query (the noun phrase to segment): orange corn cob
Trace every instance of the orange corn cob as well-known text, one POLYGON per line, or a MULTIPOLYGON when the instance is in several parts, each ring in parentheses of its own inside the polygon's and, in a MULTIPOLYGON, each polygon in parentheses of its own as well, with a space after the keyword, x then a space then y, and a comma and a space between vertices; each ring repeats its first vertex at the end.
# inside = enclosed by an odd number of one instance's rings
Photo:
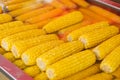
POLYGON ((63 13, 64 10, 59 8, 55 9, 54 9, 44 14, 34 17, 33 17, 29 19, 25 21, 31 23, 36 23, 41 21, 44 20, 58 16, 63 13))
POLYGON ((117 15, 104 9, 97 6, 90 6, 89 9, 98 14, 105 17, 114 22, 120 24, 120 16, 117 15))
POLYGON ((29 11, 31 11, 38 8, 43 6, 43 4, 41 3, 38 3, 34 4, 30 6, 22 8, 9 12, 9 14, 13 16, 14 17, 18 16, 25 13, 29 11))
POLYGON ((27 19, 32 18, 30 17, 35 17, 36 16, 44 13, 50 11, 48 10, 52 10, 54 8, 51 6, 45 6, 45 7, 34 10, 21 15, 15 18, 18 20, 25 21, 27 19))
POLYGON ((7 0, 5 3, 5 5, 9 5, 18 3, 26 1, 27 0, 7 0))
POLYGON ((7 10, 11 11, 14 10, 25 7, 26 6, 28 6, 34 3, 36 1, 33 0, 29 0, 31 1, 27 1, 20 3, 9 5, 7 6, 7 10))
POLYGON ((71 9, 77 8, 77 5, 72 2, 73 1, 67 0, 60 0, 65 6, 71 9))
POLYGON ((80 6, 83 7, 87 7, 91 4, 88 3, 84 0, 71 0, 80 6))

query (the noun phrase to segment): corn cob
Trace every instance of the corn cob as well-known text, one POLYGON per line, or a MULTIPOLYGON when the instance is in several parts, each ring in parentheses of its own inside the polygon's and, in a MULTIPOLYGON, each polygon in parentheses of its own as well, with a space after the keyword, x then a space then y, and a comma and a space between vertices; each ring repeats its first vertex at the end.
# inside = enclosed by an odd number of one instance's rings
POLYGON ((73 11, 75 12, 72 12, 63 16, 60 17, 52 21, 43 27, 44 30, 48 33, 54 32, 64 28, 71 25, 81 21, 83 18, 83 14, 82 16, 81 12, 77 11, 73 11))
POLYGON ((80 51, 84 49, 82 48, 84 48, 82 43, 79 41, 73 41, 75 42, 70 42, 62 44, 61 45, 56 47, 41 55, 37 58, 37 64, 42 71, 44 71, 48 65, 49 65, 56 62, 57 61, 72 54, 80 51))
POLYGON ((116 70, 120 65, 120 45, 119 47, 115 48, 111 53, 104 58, 100 65, 101 70, 102 70, 107 73, 110 73, 116 70))
POLYGON ((11 52, 6 52, 8 53, 4 53, 3 56, 7 59, 12 62, 15 61, 15 58, 11 52))
POLYGON ((19 27, 23 25, 23 22, 19 21, 15 21, 6 23, 0 25, 0 31, 1 31, 12 28, 19 27))
POLYGON ((120 78, 116 78, 113 80, 120 80, 120 78))
POLYGON ((100 72, 99 64, 95 64, 93 65, 88 68, 84 70, 79 72, 67 77, 68 78, 63 79, 66 80, 81 80, 87 77, 95 74, 99 72, 100 72))
POLYGON ((43 30, 39 29, 31 29, 33 30, 28 30, 23 32, 17 33, 7 37, 3 38, 1 42, 1 46, 7 51, 10 51, 11 49, 12 44, 16 41, 20 40, 24 40, 30 38, 36 37, 42 35, 46 34, 45 33, 43 30))
POLYGON ((16 60, 12 63, 15 64, 18 68, 23 69, 27 67, 21 59, 17 59, 19 60, 16 60))
POLYGON ((108 22, 106 22, 102 21, 104 22, 99 22, 94 24, 88 25, 79 29, 75 30, 68 34, 67 39, 69 41, 71 41, 78 40, 79 36, 86 33, 99 29, 104 27, 109 26, 108 22))
POLYGON ((49 80, 45 72, 43 72, 34 77, 34 80, 49 80))
POLYGON ((102 72, 103 73, 99 73, 95 75, 88 77, 82 80, 113 80, 113 76, 110 74, 109 74, 102 72))
POLYGON ((0 41, 1 43, 2 39, 6 37, 14 34, 20 32, 29 30, 39 28, 37 26, 33 25, 24 25, 26 26, 17 27, 5 30, 1 31, 0 32, 0 41))
POLYGON ((80 6, 83 7, 87 8, 90 4, 86 1, 84 0, 71 0, 80 6))
POLYGON ((7 10, 10 11, 11 11, 21 8, 28 6, 29 6, 35 2, 34 0, 30 0, 28 1, 27 1, 15 4, 9 5, 7 6, 7 10))
POLYGON ((21 57, 22 57, 23 62, 27 65, 34 65, 36 62, 36 58, 38 57, 45 52, 63 43, 63 41, 59 40, 52 40, 54 41, 50 41, 36 46, 29 49, 23 53, 21 57))
POLYGON ((50 11, 45 13, 38 16, 36 16, 26 20, 26 22, 31 23, 36 23, 47 19, 56 17, 62 14, 64 10, 60 8, 55 8, 57 9, 54 9, 50 11))
POLYGON ((11 50, 16 58, 20 58, 23 52, 29 48, 35 46, 36 45, 40 45, 38 44, 44 43, 48 41, 54 40, 58 40, 58 37, 54 34, 50 34, 52 35, 45 35, 33 38, 25 40, 15 42, 12 46, 11 50))
POLYGON ((100 60, 104 59, 104 57, 110 53, 113 49, 120 45, 120 40, 119 42, 120 38, 120 34, 119 34, 115 36, 114 36, 111 38, 102 43, 93 49, 93 51, 96 55, 98 60, 100 60))
POLYGON ((105 27, 97 30, 95 31, 94 31, 81 35, 79 39, 84 45, 86 49, 89 48, 94 47, 98 44, 107 39, 117 34, 118 32, 119 34, 119 28, 118 28, 115 26, 108 26, 110 27, 105 27))
POLYGON ((12 21, 12 17, 8 14, 0 14, 0 24, 12 21))
POLYGON ((25 13, 29 11, 31 11, 35 9, 39 8, 43 6, 43 4, 39 3, 35 3, 37 4, 34 4, 30 6, 25 7, 12 11, 7 14, 9 14, 14 17, 18 16, 25 13))
POLYGON ((85 51, 80 52, 72 55, 57 62, 51 65, 47 68, 46 73, 49 79, 58 80, 71 75, 78 72, 83 70, 94 64, 96 60, 96 58, 93 52, 89 50, 85 50, 85 51))
POLYGON ((0 13, 2 13, 2 7, 0 5, 0 13))
POLYGON ((77 8, 77 5, 71 1, 69 0, 60 0, 60 2, 61 2, 67 7, 71 9, 73 9, 77 8))
POLYGON ((7 52, 2 48, 0 46, 0 54, 4 55, 3 54, 7 52))
POLYGON ((13 1, 9 0, 5 2, 5 5, 9 5, 18 3, 26 1, 27 0, 11 0, 13 1))
POLYGON ((35 65, 33 66, 31 66, 24 69, 23 71, 27 74, 32 77, 34 77, 38 74, 40 73, 40 69, 35 65))
POLYGON ((120 78, 120 67, 111 74, 117 78, 120 78))
POLYGON ((111 20, 116 23, 120 24, 120 16, 117 15, 113 13, 102 8, 97 6, 92 5, 92 6, 89 7, 89 9, 98 14, 109 19, 110 20, 111 20))
POLYGON ((32 17, 34 17, 38 15, 42 14, 46 12, 48 12, 48 11, 53 9, 53 6, 45 6, 45 7, 38 9, 32 11, 21 15, 15 18, 18 20, 24 21, 32 17))

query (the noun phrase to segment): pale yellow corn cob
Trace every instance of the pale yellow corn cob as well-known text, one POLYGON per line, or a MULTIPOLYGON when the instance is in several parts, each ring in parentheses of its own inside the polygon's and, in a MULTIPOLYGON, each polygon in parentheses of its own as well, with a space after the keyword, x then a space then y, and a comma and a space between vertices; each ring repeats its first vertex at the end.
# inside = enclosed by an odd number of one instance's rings
POLYGON ((71 41, 78 40, 79 36, 81 36, 83 34, 96 30, 104 27, 109 26, 109 23, 104 21, 102 22, 100 22, 89 25, 82 27, 79 29, 75 30, 68 34, 67 39, 69 41, 71 41))
POLYGON ((28 6, 29 6, 34 3, 36 2, 34 0, 30 0, 28 1, 27 1, 15 4, 9 5, 7 6, 7 10, 10 11, 14 10, 28 6))
POLYGON ((33 4, 29 6, 25 7, 15 10, 12 11, 7 14, 9 14, 14 17, 18 16, 25 13, 29 11, 31 11, 38 8, 42 7, 44 5, 41 3, 36 3, 34 4, 33 4))
POLYGON ((36 62, 36 58, 38 57, 45 52, 63 43, 63 41, 59 40, 52 40, 54 41, 50 41, 36 46, 29 49, 23 53, 21 57, 23 61, 26 65, 34 65, 36 62))
POLYGON ((68 78, 63 79, 66 80, 81 80, 87 77, 95 74, 101 71, 99 67, 99 64, 95 64, 91 66, 84 70, 79 72, 67 77, 68 78))
POLYGON ((38 74, 40 73, 40 69, 35 65, 34 66, 26 67, 24 70, 25 73, 32 77, 34 77, 38 74))
POLYGON ((63 16, 59 17, 56 19, 52 21, 43 27, 43 28, 47 33, 51 33, 59 30, 71 25, 81 21, 83 18, 83 14, 82 16, 81 12, 77 11, 73 11, 75 12, 72 12, 63 16))
POLYGON ((119 45, 120 45, 120 34, 119 34, 115 36, 114 36, 111 38, 105 41, 93 49, 93 51, 96 55, 98 60, 101 60, 107 55, 115 48, 119 45))
POLYGON ((43 72, 34 77, 34 80, 49 80, 45 72, 43 72))
POLYGON ((111 74, 117 78, 120 78, 120 67, 111 74))
POLYGON ((96 58, 94 54, 91 50, 86 50, 81 52, 80 52, 72 55, 61 60, 51 65, 47 68, 46 73, 49 79, 58 80, 66 77, 76 73, 85 69, 94 64, 96 60, 96 58))
POLYGON ((14 55, 10 52, 6 52, 8 53, 4 53, 3 56, 10 61, 13 62, 15 59, 14 55))
POLYGON ((79 39, 84 45, 86 49, 89 48, 93 47, 97 45, 103 41, 117 34, 118 32, 119 34, 119 28, 115 26, 108 26, 110 27, 105 27, 91 32, 81 35, 79 39))
POLYGON ((3 54, 7 52, 2 48, 0 46, 0 54, 4 55, 3 54))
POLYGON ((34 45, 39 45, 39 44, 47 42, 53 40, 58 40, 58 38, 55 34, 52 34, 48 35, 44 35, 37 37, 25 40, 21 41, 16 41, 12 46, 11 50, 16 58, 20 58, 23 52, 30 48, 31 47, 36 46, 34 45))
POLYGON ((1 46, 7 51, 10 51, 11 49, 12 44, 17 41, 22 40, 23 40, 35 37, 42 35, 46 34, 45 33, 43 30, 39 29, 31 29, 33 30, 29 30, 18 33, 12 35, 7 37, 3 38, 1 42, 1 46))
POLYGON ((109 74, 102 72, 103 73, 99 73, 95 75, 93 75, 82 80, 113 80, 113 76, 110 74, 109 74))
POLYGON ((23 22, 21 21, 14 21, 6 23, 0 25, 0 31, 1 31, 12 28, 19 27, 23 25, 23 22))
POLYGON ((12 63, 15 64, 18 68, 23 69, 27 67, 21 59, 17 59, 19 60, 16 60, 12 63))
POLYGON ((6 37, 14 34, 20 32, 29 30, 39 28, 37 26, 33 25, 25 25, 23 26, 17 27, 5 30, 1 31, 0 32, 0 41, 1 43, 2 39, 6 37))
POLYGON ((72 41, 74 42, 70 42, 62 44, 61 45, 56 47, 52 49, 47 52, 46 52, 38 57, 37 60, 37 64, 42 71, 43 71, 47 68, 45 67, 49 67, 47 66, 49 65, 56 62, 61 59, 66 57, 72 54, 80 51, 84 49, 83 44, 79 41, 72 41))
POLYGON ((0 24, 3 23, 9 22, 12 21, 12 17, 8 14, 0 14, 0 24))
POLYGON ((110 73, 116 70, 120 65, 120 46, 116 48, 109 54, 104 58, 100 65, 101 70, 103 70, 105 72, 110 73))

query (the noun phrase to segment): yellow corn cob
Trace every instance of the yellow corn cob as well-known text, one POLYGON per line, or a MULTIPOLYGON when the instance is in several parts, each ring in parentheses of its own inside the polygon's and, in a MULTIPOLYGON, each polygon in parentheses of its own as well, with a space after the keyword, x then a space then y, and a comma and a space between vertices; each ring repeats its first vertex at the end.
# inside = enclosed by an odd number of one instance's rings
POLYGON ((48 11, 53 9, 53 6, 45 6, 45 7, 38 9, 32 11, 24 14, 17 17, 15 18, 18 20, 24 21, 32 17, 34 17, 38 15, 42 14, 46 12, 48 12, 48 11))
POLYGON ((67 39, 69 41, 79 40, 78 39, 80 35, 96 30, 97 29, 98 29, 108 26, 109 26, 109 23, 107 22, 102 21, 104 22, 100 22, 86 26, 79 29, 75 30, 68 34, 67 39))
POLYGON ((57 62, 51 65, 47 68, 46 73, 49 79, 58 80, 71 75, 78 72, 83 70, 94 64, 96 60, 96 58, 94 54, 91 50, 86 50, 81 52, 80 52, 72 55, 57 62))
POLYGON ((119 34, 119 28, 115 26, 108 26, 110 27, 105 27, 91 32, 81 35, 79 39, 84 45, 86 49, 89 48, 96 46, 96 45, 105 40, 117 34, 118 32, 119 34))
POLYGON ((24 25, 26 26, 17 27, 5 30, 1 31, 0 32, 0 41, 1 43, 2 39, 6 37, 14 34, 20 32, 29 30, 39 28, 37 26, 33 25, 24 25))
POLYGON ((93 51, 96 55, 98 60, 101 60, 107 55, 115 48, 120 45, 120 34, 119 34, 115 36, 114 36, 111 38, 102 43, 93 49, 93 51))
POLYGON ((120 80, 120 78, 116 78, 113 80, 120 80))
POLYGON ((12 21, 12 17, 8 14, 0 14, 0 24, 3 23, 9 22, 12 21))
POLYGON ((43 72, 34 77, 34 80, 49 80, 45 72, 43 72))
POLYGON ((0 54, 4 55, 3 54, 7 52, 2 48, 0 46, 0 54))
POLYGON ((52 40, 54 41, 50 41, 36 46, 29 49, 23 53, 21 57, 22 57, 23 62, 27 65, 34 65, 36 62, 36 58, 38 57, 45 52, 63 43, 63 41, 59 40, 52 40))
POLYGON ((24 72, 28 74, 29 76, 34 77, 38 74, 40 73, 40 69, 35 65, 33 66, 31 66, 24 69, 24 72))
POLYGON ((2 13, 2 7, 0 5, 0 13, 2 13))
POLYGON ((18 68, 23 69, 27 67, 21 59, 17 59, 19 60, 16 60, 12 63, 15 64, 18 68))
POLYGON ((6 23, 0 25, 0 31, 1 31, 12 28, 19 27, 23 25, 23 22, 19 21, 15 21, 6 23))
POLYGON ((23 52, 27 50, 27 49, 36 45, 38 45, 42 43, 44 43, 48 41, 54 40, 58 40, 58 37, 54 34, 50 34, 52 35, 45 35, 33 38, 21 41, 16 41, 12 46, 11 50, 16 58, 20 58, 23 52))
POLYGON ((81 80, 87 77, 95 74, 99 72, 100 72, 99 64, 95 64, 90 67, 84 70, 79 72, 67 77, 68 78, 63 79, 66 80, 81 80))
POLYGON ((101 63, 100 66, 101 70, 103 70, 105 72, 110 73, 116 70, 120 65, 120 46, 116 48, 108 55, 107 55, 101 63))
POLYGON ((45 33, 43 30, 39 29, 31 29, 33 30, 29 30, 18 33, 12 35, 4 38, 2 40, 1 45, 6 51, 10 51, 11 49, 12 44, 16 41, 23 40, 35 37, 42 35, 46 34, 45 33))
POLYGON ((61 45, 56 47, 41 55, 37 58, 37 64, 42 71, 43 71, 47 68, 45 67, 49 67, 47 66, 49 65, 56 62, 57 61, 72 54, 80 51, 84 49, 83 44, 79 41, 73 41, 75 42, 70 42, 62 44, 61 45))
POLYGON ((117 78, 120 78, 120 67, 111 74, 117 78))
POLYGON ((64 28, 71 25, 81 21, 83 18, 83 14, 82 16, 81 12, 77 11, 73 11, 75 12, 72 12, 63 16, 60 17, 52 21, 43 27, 44 30, 48 33, 54 32, 64 28))
POLYGON ((3 56, 10 61, 13 62, 15 59, 14 55, 10 52, 6 52, 8 53, 4 53, 3 56))
POLYGON ((14 17, 18 16, 25 13, 29 11, 31 11, 38 8, 43 6, 43 4, 41 3, 35 3, 37 4, 33 4, 30 6, 24 7, 10 12, 7 14, 9 14, 14 17))
POLYGON ((9 5, 7 6, 7 10, 10 11, 14 10, 28 6, 29 6, 35 2, 34 0, 31 0, 27 1, 15 4, 9 5))
POLYGON ((18 3, 26 1, 27 0, 11 0, 13 1, 9 0, 5 2, 5 5, 9 5, 18 3))
POLYGON ((103 73, 99 73, 95 75, 88 77, 82 80, 113 80, 113 76, 110 74, 105 73, 101 72, 103 73))

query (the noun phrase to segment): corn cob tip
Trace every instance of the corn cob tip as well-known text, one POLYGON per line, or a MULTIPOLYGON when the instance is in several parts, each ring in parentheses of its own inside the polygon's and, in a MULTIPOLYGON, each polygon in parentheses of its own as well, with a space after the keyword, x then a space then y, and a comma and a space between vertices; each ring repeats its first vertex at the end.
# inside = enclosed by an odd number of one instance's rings
POLYGON ((109 73, 113 72, 111 68, 109 68, 111 67, 107 65, 109 64, 103 64, 105 65, 100 65, 100 69, 105 72, 108 73, 109 73))
POLYGON ((73 41, 72 37, 68 35, 67 37, 67 41, 71 41, 69 42, 73 41))
POLYGON ((11 50, 13 54, 15 57, 16 58, 20 56, 18 53, 18 51, 16 47, 14 46, 12 46, 11 50))
POLYGON ((98 47, 97 47, 92 50, 95 54, 97 58, 97 60, 101 60, 99 53, 100 55, 100 53, 98 49, 98 47))
POLYGON ((36 62, 37 60, 37 65, 43 72, 46 68, 46 65, 44 61, 40 58, 37 58, 36 62))
POLYGON ((25 55, 27 54, 22 54, 21 58, 22 58, 23 61, 27 66, 28 62, 29 56, 25 55))
POLYGON ((52 69, 47 69, 46 73, 48 78, 50 79, 54 78, 55 74, 54 76, 54 70, 52 69))
POLYGON ((6 41, 2 40, 1 43, 1 47, 7 51, 8 51, 8 44, 7 46, 8 43, 6 41))

